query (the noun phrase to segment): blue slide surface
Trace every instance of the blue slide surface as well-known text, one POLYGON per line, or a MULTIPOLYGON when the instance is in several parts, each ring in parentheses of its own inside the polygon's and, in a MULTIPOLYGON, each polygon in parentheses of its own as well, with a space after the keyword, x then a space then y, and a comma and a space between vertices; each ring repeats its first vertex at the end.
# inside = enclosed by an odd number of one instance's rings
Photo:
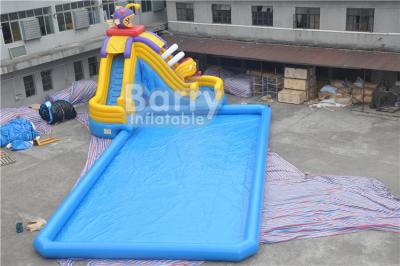
POLYGON ((122 83, 124 68, 124 56, 122 55, 118 55, 113 58, 113 60, 110 73, 109 86, 107 98, 106 103, 108 105, 116 105, 117 101, 117 98, 120 96, 122 83))
POLYGON ((270 107, 256 105, 224 105, 209 123, 203 126, 173 127, 156 127, 138 128, 122 131, 94 166, 70 194, 35 240, 35 247, 44 257, 59 258, 112 258, 220 260, 239 261, 255 253, 259 249, 260 226, 260 218, 263 199, 264 177, 270 118, 270 107))

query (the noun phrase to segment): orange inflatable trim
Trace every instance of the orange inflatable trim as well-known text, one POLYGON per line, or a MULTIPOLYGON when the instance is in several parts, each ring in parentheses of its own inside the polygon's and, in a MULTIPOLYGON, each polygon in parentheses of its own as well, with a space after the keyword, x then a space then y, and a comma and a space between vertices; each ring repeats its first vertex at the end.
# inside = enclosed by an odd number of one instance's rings
POLYGON ((106 35, 109 36, 137 36, 145 31, 145 26, 143 25, 136 25, 132 28, 120 29, 116 27, 109 28, 106 32, 106 35))

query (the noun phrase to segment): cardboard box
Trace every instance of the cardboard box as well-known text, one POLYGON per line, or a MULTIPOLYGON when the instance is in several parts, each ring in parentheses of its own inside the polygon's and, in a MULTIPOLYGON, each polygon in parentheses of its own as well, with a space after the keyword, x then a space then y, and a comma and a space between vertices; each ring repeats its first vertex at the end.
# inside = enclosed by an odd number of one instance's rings
POLYGON ((284 89, 278 92, 278 101, 283 103, 302 104, 307 100, 307 93, 306 91, 292 90, 288 89, 284 89))
POLYGON ((314 67, 308 68, 295 68, 285 67, 285 75, 284 73, 285 78, 302 79, 307 80, 305 79, 309 79, 315 76, 315 69, 314 67))
POLYGON ((307 91, 308 90, 310 85, 308 80, 299 79, 285 78, 284 81, 284 88, 287 89, 299 90, 303 91, 307 91))

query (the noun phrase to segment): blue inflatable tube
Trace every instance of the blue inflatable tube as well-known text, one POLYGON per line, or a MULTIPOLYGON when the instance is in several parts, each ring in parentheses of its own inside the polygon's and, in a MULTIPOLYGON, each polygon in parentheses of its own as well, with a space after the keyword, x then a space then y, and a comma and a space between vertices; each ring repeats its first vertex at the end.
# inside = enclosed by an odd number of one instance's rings
POLYGON ((34 247, 42 256, 50 258, 165 259, 210 260, 239 261, 257 252, 259 245, 261 212, 262 208, 266 159, 271 111, 269 107, 258 105, 224 105, 211 121, 204 126, 153 128, 132 128, 126 127, 119 132, 109 147, 67 197, 34 241, 34 247))

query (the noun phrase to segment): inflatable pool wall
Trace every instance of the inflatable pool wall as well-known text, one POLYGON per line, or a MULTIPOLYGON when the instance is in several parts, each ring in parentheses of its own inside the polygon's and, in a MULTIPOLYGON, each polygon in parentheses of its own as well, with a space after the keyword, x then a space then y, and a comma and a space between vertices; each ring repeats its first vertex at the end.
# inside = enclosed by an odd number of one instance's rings
POLYGON ((149 259, 172 259, 240 261, 256 253, 259 248, 261 214, 265 181, 265 168, 271 111, 269 107, 261 105, 222 105, 212 119, 204 125, 195 125, 184 127, 140 127, 127 123, 127 118, 138 111, 133 97, 124 97, 127 83, 141 83, 147 91, 163 89, 182 95, 184 99, 195 100, 197 90, 206 89, 212 91, 215 98, 222 103, 224 99, 223 84, 218 77, 193 75, 197 70, 193 59, 182 60, 182 54, 172 55, 176 49, 176 45, 169 46, 157 35, 144 31, 144 27, 130 25, 127 18, 133 16, 130 11, 117 7, 118 14, 114 17, 116 26, 108 30, 101 52, 100 72, 97 93, 89 102, 90 128, 93 135, 100 137, 113 138, 112 143, 66 198, 34 241, 34 248, 43 256, 49 258, 149 259))

